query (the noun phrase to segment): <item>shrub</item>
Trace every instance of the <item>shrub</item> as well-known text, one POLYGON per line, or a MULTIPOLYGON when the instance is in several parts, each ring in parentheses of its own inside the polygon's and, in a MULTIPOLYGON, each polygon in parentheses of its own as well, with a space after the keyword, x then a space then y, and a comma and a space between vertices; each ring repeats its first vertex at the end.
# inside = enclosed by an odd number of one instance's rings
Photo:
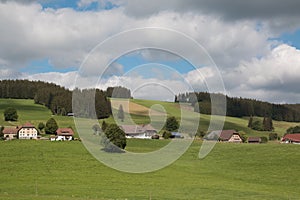
POLYGON ((270 133, 269 136, 269 140, 278 140, 279 137, 277 133, 270 133))
POLYGON ((266 137, 260 137, 261 139, 261 143, 267 143, 268 142, 268 138, 266 137))
POLYGON ((5 121, 16 121, 18 120, 18 116, 17 111, 15 108, 9 107, 6 109, 5 109, 4 113, 4 117, 5 121))
POLYGON ((172 135, 170 131, 165 130, 165 132, 164 130, 162 136, 164 139, 168 139, 172 137, 172 135))

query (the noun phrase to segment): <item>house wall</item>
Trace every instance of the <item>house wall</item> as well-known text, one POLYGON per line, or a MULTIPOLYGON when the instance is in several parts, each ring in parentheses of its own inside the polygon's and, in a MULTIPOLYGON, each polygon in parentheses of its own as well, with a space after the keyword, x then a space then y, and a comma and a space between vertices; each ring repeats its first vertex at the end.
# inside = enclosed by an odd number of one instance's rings
POLYGON ((22 128, 18 131, 19 139, 37 139, 38 132, 37 129, 33 128, 22 128))
POLYGON ((4 138, 9 139, 15 139, 17 135, 18 134, 4 134, 4 138))
POLYGON ((242 140, 239 135, 232 135, 232 137, 227 141, 230 142, 242 142, 242 140))

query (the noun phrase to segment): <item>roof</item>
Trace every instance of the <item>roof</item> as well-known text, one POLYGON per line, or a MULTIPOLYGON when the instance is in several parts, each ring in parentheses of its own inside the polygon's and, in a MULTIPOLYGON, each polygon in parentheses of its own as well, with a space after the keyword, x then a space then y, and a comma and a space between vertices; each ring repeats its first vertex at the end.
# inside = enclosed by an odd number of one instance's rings
POLYGON ((27 121, 24 125, 23 124, 21 128, 35 128, 35 126, 28 122, 27 121))
POLYGON ((70 128, 58 128, 56 131, 57 135, 64 136, 73 136, 74 134, 73 130, 70 128))
POLYGON ((300 133, 296 133, 292 134, 287 134, 283 137, 282 141, 288 141, 286 140, 290 141, 295 142, 300 142, 300 133))
POLYGON ((19 129, 20 128, 14 127, 5 127, 2 132, 4 133, 2 134, 17 134, 17 133, 19 129))
POLYGON ((121 125, 120 127, 125 133, 126 134, 136 134, 143 133, 147 131, 156 131, 156 129, 155 129, 149 124, 145 125, 121 125))
POLYGON ((228 140, 232 137, 232 135, 236 134, 239 135, 239 133, 234 130, 222 130, 220 135, 219 138, 221 140, 227 141, 228 140))
POLYGON ((249 137, 248 140, 248 142, 261 142, 261 138, 259 137, 249 137))

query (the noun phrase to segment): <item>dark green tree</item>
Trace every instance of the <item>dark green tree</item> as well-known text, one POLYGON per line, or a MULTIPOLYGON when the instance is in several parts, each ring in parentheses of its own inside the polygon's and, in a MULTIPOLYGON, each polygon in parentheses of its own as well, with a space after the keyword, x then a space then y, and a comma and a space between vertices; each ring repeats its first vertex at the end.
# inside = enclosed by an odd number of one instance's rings
POLYGON ((5 121, 17 121, 18 117, 17 110, 15 108, 9 107, 5 109, 4 113, 4 117, 5 121))
POLYGON ((104 133, 106 129, 107 129, 108 125, 105 121, 104 119, 101 125, 101 128, 104 133))
POLYGON ((124 114, 124 112, 122 104, 120 104, 117 116, 118 116, 118 120, 119 119, 123 122, 125 117, 124 114))
POLYGON ((38 124, 38 129, 39 129, 41 133, 42 131, 45 127, 45 124, 41 122, 38 124))
POLYGON ((45 130, 46 134, 55 134, 57 129, 58 129, 58 127, 57 123, 54 118, 50 118, 46 123, 45 130))
POLYGON ((253 124, 253 116, 250 116, 248 123, 248 127, 251 128, 252 128, 253 124))
POLYGON ((294 126, 296 127, 292 127, 288 128, 286 132, 289 134, 298 133, 300 133, 300 126, 294 126))
POLYGON ((179 124, 175 117, 173 116, 167 118, 165 128, 166 130, 172 132, 170 131, 174 131, 178 129, 179 128, 179 124))
POLYGON ((4 134, 3 133, 4 127, 2 125, 0 128, 0 139, 4 139, 4 134))
POLYGON ((162 137, 165 139, 167 139, 171 138, 172 135, 170 131, 164 130, 162 134, 162 137))
POLYGON ((126 147, 126 139, 125 132, 121 129, 120 129, 118 125, 114 124, 110 124, 107 128, 104 133, 105 133, 106 138, 110 141, 110 143, 106 142, 108 141, 100 142, 105 145, 105 150, 110 151, 117 151, 126 147))
POLYGON ((270 133, 269 136, 269 140, 278 140, 279 137, 277 133, 270 133))
POLYGON ((271 117, 264 117, 263 122, 263 127, 264 131, 270 131, 274 130, 272 119, 271 117))

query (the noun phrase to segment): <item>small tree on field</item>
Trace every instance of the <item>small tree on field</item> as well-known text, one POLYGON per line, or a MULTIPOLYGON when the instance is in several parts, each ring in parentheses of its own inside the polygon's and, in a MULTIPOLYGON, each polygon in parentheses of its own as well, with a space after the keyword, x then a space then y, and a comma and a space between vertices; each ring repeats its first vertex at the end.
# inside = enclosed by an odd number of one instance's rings
POLYGON ((118 119, 119 119, 123 122, 125 117, 124 114, 123 106, 120 104, 118 112, 118 119))
POLYGON ((38 124, 38 129, 39 129, 41 133, 42 131, 45 127, 45 124, 41 122, 38 124))
POLYGON ((58 127, 57 123, 54 118, 50 118, 46 123, 45 130, 46 134, 55 134, 57 129, 58 129, 58 127))
POLYGON ((164 139, 168 139, 171 138, 172 135, 171 132, 165 130, 164 132, 163 130, 162 136, 164 139))
POLYGON ((15 108, 9 107, 6 109, 5 109, 4 113, 4 117, 5 121, 16 121, 18 120, 18 116, 17 111, 15 108))
POLYGON ((105 131, 108 126, 108 125, 105 121, 104 119, 101 126, 102 131, 105 132, 105 131))
POLYGON ((253 124, 253 116, 250 116, 248 123, 248 127, 251 128, 252 128, 253 124))
POLYGON ((179 124, 175 117, 173 115, 172 117, 168 117, 166 121, 166 130, 169 131, 174 131, 178 129, 179 128, 179 124))
POLYGON ((120 129, 118 125, 114 124, 110 124, 105 131, 105 135, 108 140, 110 141, 110 143, 106 140, 100 142, 104 145, 104 149, 108 151, 117 151, 126 147, 126 141, 125 132, 121 129, 120 129), (119 147, 120 149, 116 148, 119 147))
POLYGON ((269 136, 269 140, 278 140, 279 137, 277 133, 270 133, 269 136))
POLYGON ((4 139, 4 134, 3 133, 4 127, 2 125, 0 128, 0 139, 4 139))

